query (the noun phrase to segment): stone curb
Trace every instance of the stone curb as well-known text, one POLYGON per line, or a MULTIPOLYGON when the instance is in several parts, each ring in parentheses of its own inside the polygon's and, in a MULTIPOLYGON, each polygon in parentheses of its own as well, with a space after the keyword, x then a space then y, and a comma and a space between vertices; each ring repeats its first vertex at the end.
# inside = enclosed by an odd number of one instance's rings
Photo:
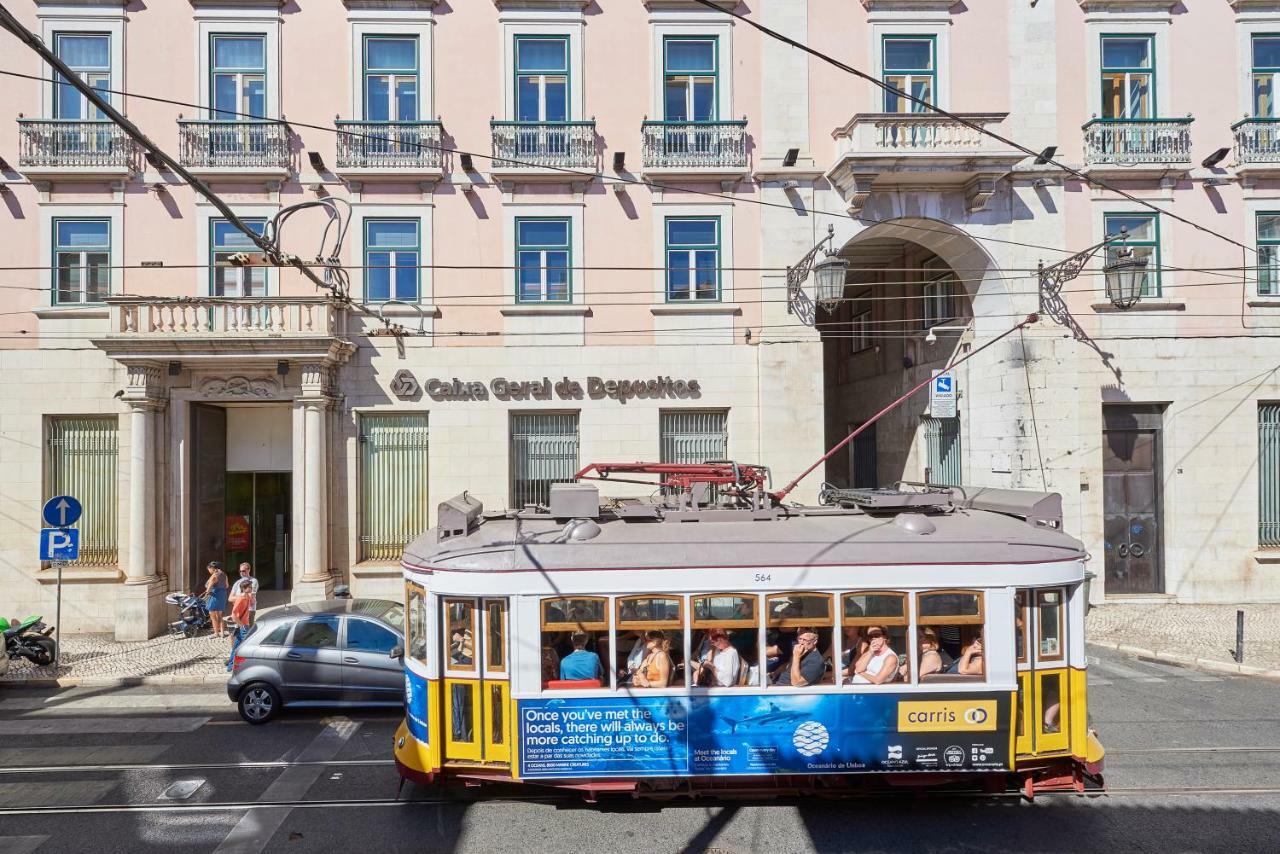
POLYGON ((1087 642, 1087 646, 1094 646, 1170 664, 1235 675, 1252 676, 1280 682, 1280 670, 1276 670, 1203 658, 1195 658, 1189 659, 1184 655, 1156 651, 1123 643, 1091 640, 1087 642))
POLYGON ((135 687, 145 685, 181 685, 190 686, 225 685, 228 674, 216 674, 168 676, 115 677, 105 676, 67 677, 56 678, 50 677, 25 677, 0 679, 0 688, 60 688, 83 687, 135 687))

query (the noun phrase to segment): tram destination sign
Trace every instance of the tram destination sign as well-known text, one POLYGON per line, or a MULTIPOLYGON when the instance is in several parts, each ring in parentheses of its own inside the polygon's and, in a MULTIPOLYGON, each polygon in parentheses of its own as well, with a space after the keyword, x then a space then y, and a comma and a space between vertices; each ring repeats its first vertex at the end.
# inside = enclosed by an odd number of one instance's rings
POLYGON ((406 370, 400 370, 391 389, 398 397, 416 397, 420 387, 430 399, 438 401, 551 401, 614 400, 624 404, 632 400, 698 400, 702 394, 700 380, 662 376, 619 379, 593 376, 577 379, 566 376, 523 379, 500 377, 484 380, 470 380, 455 378, 429 378, 419 384, 414 376, 406 370))
POLYGON ((926 695, 829 693, 760 695, 581 698, 519 701, 521 775, 526 778, 576 777, 862 773, 906 771, 971 772, 1008 770, 1010 766, 1010 698, 1008 694, 934 694, 926 695))

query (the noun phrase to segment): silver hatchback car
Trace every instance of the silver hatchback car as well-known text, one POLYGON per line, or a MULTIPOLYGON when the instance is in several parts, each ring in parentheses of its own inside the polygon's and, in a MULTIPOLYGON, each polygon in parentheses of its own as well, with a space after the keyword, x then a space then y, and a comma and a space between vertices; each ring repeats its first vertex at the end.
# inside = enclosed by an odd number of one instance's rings
POLYGON ((339 599, 288 606, 263 614, 234 652, 227 691, 244 721, 259 725, 272 719, 282 707, 327 706, 398 706, 403 704, 403 605, 392 601, 369 599, 339 599))

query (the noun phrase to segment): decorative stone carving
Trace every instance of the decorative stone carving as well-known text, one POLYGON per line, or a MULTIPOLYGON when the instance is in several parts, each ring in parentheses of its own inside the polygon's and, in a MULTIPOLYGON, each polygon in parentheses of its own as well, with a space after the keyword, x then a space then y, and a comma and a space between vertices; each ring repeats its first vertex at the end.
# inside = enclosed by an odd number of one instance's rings
POLYGON ((210 378, 203 381, 199 388, 200 394, 207 398, 221 398, 225 397, 269 399, 279 395, 279 386, 273 378, 260 377, 230 376, 210 378))

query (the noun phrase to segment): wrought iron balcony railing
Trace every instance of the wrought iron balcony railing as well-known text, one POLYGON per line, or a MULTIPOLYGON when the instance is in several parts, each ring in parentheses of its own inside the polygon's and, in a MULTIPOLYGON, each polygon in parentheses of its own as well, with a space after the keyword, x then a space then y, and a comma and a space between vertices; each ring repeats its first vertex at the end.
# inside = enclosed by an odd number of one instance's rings
POLYGON ((493 168, 510 169, 548 167, 592 169, 596 164, 596 147, 595 121, 557 122, 491 121, 492 137, 493 168))
POLYGON ((1177 119, 1092 119, 1083 126, 1085 162, 1090 165, 1108 163, 1123 165, 1170 163, 1191 163, 1190 126, 1193 120, 1188 117, 1177 119))
POLYGON ((132 141, 119 127, 109 120, 28 119, 19 118, 20 137, 19 164, 21 168, 115 169, 126 170, 134 166, 136 150, 132 141))
POLYGON ((207 168, 253 170, 288 170, 290 165, 288 127, 282 122, 263 120, 225 121, 217 120, 180 120, 180 162, 188 168, 207 168))
POLYGON ((644 166, 650 168, 664 168, 745 169, 747 165, 746 140, 746 119, 723 121, 646 121, 642 123, 643 145, 642 157, 644 166))
POLYGON ((1232 126, 1237 163, 1242 165, 1253 164, 1280 164, 1280 119, 1252 117, 1243 119, 1232 126))
POLYGON ((169 298, 114 297, 107 299, 110 309, 110 329, 112 334, 149 337, 267 336, 330 336, 343 332, 343 309, 328 297, 169 298))
POLYGON ((438 121, 359 121, 339 120, 334 123, 338 130, 337 165, 339 169, 440 169, 442 165, 442 124, 438 121))

